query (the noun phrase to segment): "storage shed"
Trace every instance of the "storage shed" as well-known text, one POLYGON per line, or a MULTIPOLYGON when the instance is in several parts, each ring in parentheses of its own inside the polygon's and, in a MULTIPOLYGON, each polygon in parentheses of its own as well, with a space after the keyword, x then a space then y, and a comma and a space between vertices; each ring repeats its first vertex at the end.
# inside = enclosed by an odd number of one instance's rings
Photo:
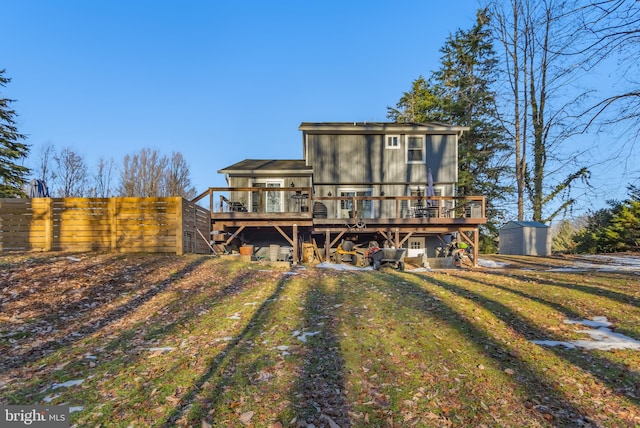
POLYGON ((506 223, 500 230, 499 241, 499 254, 522 255, 530 255, 547 256, 551 254, 551 228, 543 223, 531 221, 514 221, 506 223))

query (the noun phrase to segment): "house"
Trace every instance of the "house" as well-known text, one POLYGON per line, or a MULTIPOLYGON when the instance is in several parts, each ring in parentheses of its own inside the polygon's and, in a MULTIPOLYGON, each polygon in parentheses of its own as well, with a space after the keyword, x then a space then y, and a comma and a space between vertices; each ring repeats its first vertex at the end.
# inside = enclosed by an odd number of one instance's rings
POLYGON ((503 226, 500 230, 499 239, 499 254, 518 255, 547 256, 552 254, 551 247, 552 242, 551 235, 551 228, 543 223, 532 221, 510 221, 503 226))
POLYGON ((300 254, 300 242, 315 242, 328 256, 337 243, 346 238, 362 244, 373 239, 387 246, 406 247, 411 255, 423 254, 435 258, 437 248, 452 237, 469 242, 477 257, 478 227, 487 221, 484 215, 485 202, 483 195, 461 198, 456 195, 458 176, 458 138, 469 128, 435 123, 418 124, 410 123, 325 122, 319 123, 304 122, 298 127, 302 134, 302 160, 264 160, 246 159, 217 171, 226 177, 228 188, 210 188, 195 200, 209 196, 215 240, 227 244, 239 238, 244 242, 265 245, 265 239, 270 233, 286 241, 293 249, 294 262, 300 254))

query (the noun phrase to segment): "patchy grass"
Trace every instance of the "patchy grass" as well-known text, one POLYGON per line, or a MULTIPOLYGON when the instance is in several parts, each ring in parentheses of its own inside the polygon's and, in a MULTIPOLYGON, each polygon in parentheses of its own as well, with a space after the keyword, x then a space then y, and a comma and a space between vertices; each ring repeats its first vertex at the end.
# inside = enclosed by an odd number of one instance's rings
POLYGON ((71 421, 77 426, 308 426, 496 426, 632 426, 640 424, 640 352, 631 350, 589 351, 542 347, 530 342, 535 339, 572 340, 585 338, 563 320, 606 316, 619 332, 640 340, 640 292, 638 275, 606 272, 551 272, 534 268, 554 265, 553 259, 511 259, 527 269, 465 270, 423 273, 399 272, 337 272, 310 268, 289 273, 276 266, 198 256, 82 254, 28 255, 0 256, 0 404, 63 404, 76 408, 71 421))

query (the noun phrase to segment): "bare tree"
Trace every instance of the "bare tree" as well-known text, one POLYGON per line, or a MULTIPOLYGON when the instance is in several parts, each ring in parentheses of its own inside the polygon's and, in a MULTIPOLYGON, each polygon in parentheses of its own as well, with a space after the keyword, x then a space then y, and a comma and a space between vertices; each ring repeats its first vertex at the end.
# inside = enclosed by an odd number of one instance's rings
POLYGON ((504 54, 503 66, 505 87, 503 92, 504 124, 514 141, 514 150, 517 190, 518 219, 523 221, 525 209, 525 195, 529 196, 533 220, 547 222, 576 201, 570 197, 571 186, 579 179, 587 180, 589 174, 588 169, 579 164, 579 153, 563 153, 563 145, 578 127, 573 109, 587 93, 575 89, 572 96, 567 88, 574 88, 577 66, 562 53, 575 42, 575 34, 572 30, 568 18, 572 9, 571 1, 542 0, 511 0, 506 8, 502 1, 494 1, 491 8, 494 19, 496 36, 502 47, 504 54), (546 213, 546 208, 560 197, 561 201, 552 213, 546 213), (528 148, 532 151, 533 159, 527 159, 528 148))
POLYGON ((98 161, 96 173, 93 175, 94 185, 89 191, 90 197, 103 198, 107 198, 112 196, 111 187, 114 162, 112 158, 106 160, 102 156, 98 161))
POLYGON ((52 162, 55 155, 55 146, 51 143, 47 143, 40 147, 40 156, 38 160, 38 164, 34 171, 37 176, 36 178, 43 180, 46 183, 52 184, 54 180, 54 172, 52 162))
POLYGON ((196 191, 191 184, 188 166, 182 155, 178 152, 173 153, 170 159, 162 155, 156 150, 146 148, 135 154, 125 156, 121 173, 118 193, 122 196, 149 197, 180 196, 190 199, 195 195, 196 191))
POLYGON ((162 196, 162 185, 163 173, 167 164, 167 159, 159 154, 157 150, 153 150, 146 148, 133 155, 126 155, 124 159, 119 191, 120 196, 150 197, 155 196, 162 196))
POLYGON ((521 29, 523 10, 523 3, 516 0, 511 2, 511 9, 510 13, 500 3, 493 3, 491 12, 494 17, 495 34, 503 50, 503 59, 504 81, 507 82, 503 95, 508 101, 504 104, 512 106, 512 112, 504 112, 502 117, 504 128, 514 142, 515 176, 517 196, 517 216, 520 221, 524 220, 525 180, 527 173, 526 139, 527 135, 523 130, 527 124, 527 116, 522 114, 526 108, 527 92, 522 90, 521 85, 526 85, 527 81, 526 67, 528 50, 526 46, 526 33, 521 29))
POLYGON ((180 152, 174 152, 169 161, 164 176, 164 192, 166 196, 181 196, 187 199, 192 199, 196 194, 196 189, 192 186, 190 176, 188 164, 180 152))
POLYGON ((86 192, 89 174, 88 169, 84 160, 81 156, 75 153, 71 148, 67 147, 53 157, 56 169, 55 174, 55 186, 54 194, 59 197, 82 197, 86 196, 86 192))
POLYGON ((588 126, 592 125, 599 119, 603 125, 616 125, 624 122, 633 129, 636 137, 640 131, 640 85, 638 57, 640 42, 640 3, 636 0, 591 0, 576 9, 577 19, 576 32, 580 34, 580 42, 567 54, 581 57, 583 69, 592 70, 608 60, 614 60, 617 64, 615 75, 617 91, 608 94, 587 109, 588 126))

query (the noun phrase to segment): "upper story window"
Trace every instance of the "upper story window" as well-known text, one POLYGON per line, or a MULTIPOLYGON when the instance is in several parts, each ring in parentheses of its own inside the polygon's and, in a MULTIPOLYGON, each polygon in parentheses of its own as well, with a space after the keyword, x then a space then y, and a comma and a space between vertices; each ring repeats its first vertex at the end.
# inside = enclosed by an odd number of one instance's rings
POLYGON ((399 149, 400 147, 400 135, 386 135, 386 142, 385 147, 388 149, 399 149))
POLYGON ((426 157, 425 140, 424 136, 419 136, 407 135, 406 138, 406 157, 407 163, 426 163, 426 157))

